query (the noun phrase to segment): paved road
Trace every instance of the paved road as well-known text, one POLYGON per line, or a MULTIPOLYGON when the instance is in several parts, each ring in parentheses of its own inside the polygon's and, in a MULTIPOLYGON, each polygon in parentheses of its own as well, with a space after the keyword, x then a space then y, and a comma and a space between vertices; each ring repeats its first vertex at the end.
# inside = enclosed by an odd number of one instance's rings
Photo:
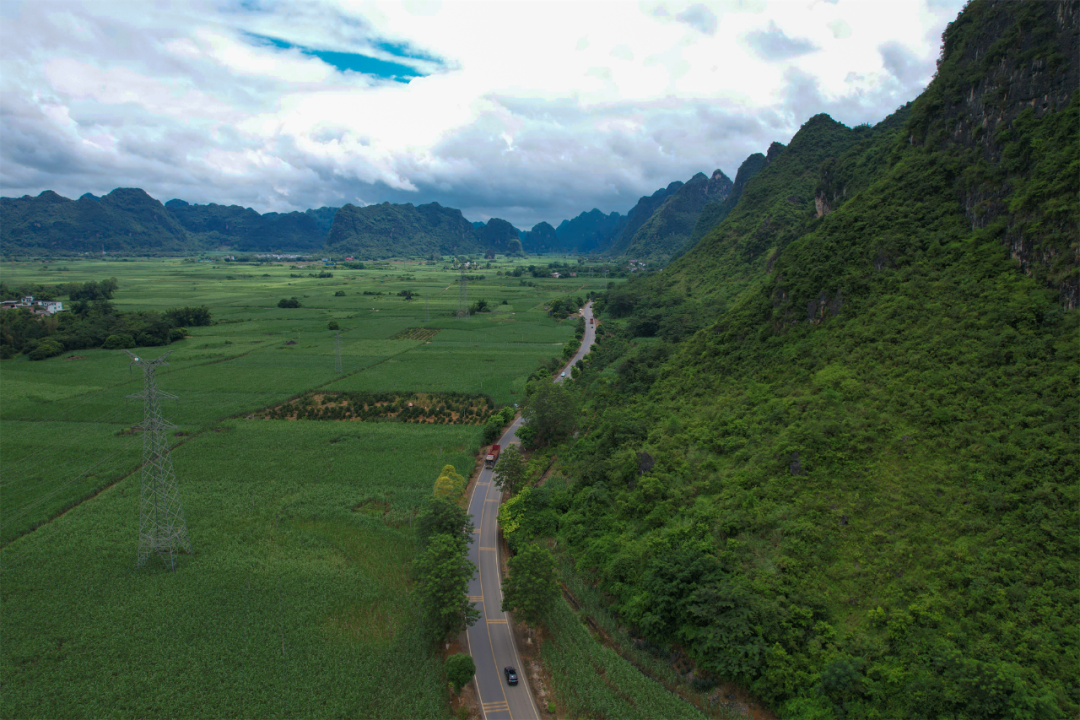
MULTIPOLYGON (((484 718, 488 720, 534 720, 539 718, 539 712, 531 693, 506 615, 501 610, 502 597, 498 539, 497 516, 502 494, 492 483, 494 470, 484 468, 480 474, 470 499, 469 509, 475 528, 475 538, 469 549, 469 559, 479 568, 469 585, 469 596, 481 611, 481 619, 467 631, 469 650, 477 667, 475 679, 484 718), (508 686, 502 671, 505 666, 512 666, 519 671, 519 683, 515 686, 508 686)), ((589 322, 592 317, 591 302, 582 310, 587 324, 582 346, 566 367, 567 376, 571 366, 587 353, 595 340, 595 329, 589 322)), ((523 421, 518 417, 499 441, 502 447, 519 442, 515 432, 523 421)))
MULTIPOLYGON (((582 344, 577 353, 572 357, 568 363, 562 370, 566 375, 568 379, 570 375, 570 369, 576 362, 584 357, 590 350, 595 340, 595 327, 592 323, 593 316, 592 311, 592 300, 582 308, 582 314, 586 322, 585 331, 582 344)), ((564 379, 561 376, 556 378, 555 382, 560 382, 564 379)))

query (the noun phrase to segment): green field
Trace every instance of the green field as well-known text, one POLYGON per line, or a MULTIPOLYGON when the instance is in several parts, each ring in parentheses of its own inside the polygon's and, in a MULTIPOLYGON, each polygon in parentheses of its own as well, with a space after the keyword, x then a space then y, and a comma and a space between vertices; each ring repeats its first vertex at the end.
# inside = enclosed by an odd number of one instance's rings
POLYGON ((573 321, 548 318, 544 303, 604 288, 603 278, 532 279, 496 276, 508 263, 470 272, 469 300, 486 299, 494 311, 458 320, 459 276, 440 265, 385 263, 362 270, 332 269, 333 278, 307 277, 322 267, 254 266, 173 259, 127 262, 66 260, 57 265, 4 263, 0 278, 10 286, 118 278, 115 306, 122 311, 207 304, 216 322, 169 346, 136 350, 151 358, 170 349, 169 365, 159 370, 159 389, 179 398, 162 402, 166 419, 176 425, 172 454, 194 551, 170 574, 157 561, 135 570, 141 437, 130 428, 141 420, 142 402, 125 398, 142 390, 142 374, 121 351, 81 350, 34 363, 22 356, 0 362, 0 598, 4 611, 4 640, 0 656, 4 717, 133 716, 353 717, 447 717, 449 707, 441 667, 422 634, 407 572, 414 553, 411 518, 445 463, 468 471, 480 443, 480 426, 248 419, 250 415, 312 390, 486 393, 497 406, 515 402, 532 370, 573 339, 573 321), (335 372, 335 333, 326 327, 332 319, 341 325, 342 372, 335 372), (300 309, 278 309, 278 299, 296 296, 300 309))

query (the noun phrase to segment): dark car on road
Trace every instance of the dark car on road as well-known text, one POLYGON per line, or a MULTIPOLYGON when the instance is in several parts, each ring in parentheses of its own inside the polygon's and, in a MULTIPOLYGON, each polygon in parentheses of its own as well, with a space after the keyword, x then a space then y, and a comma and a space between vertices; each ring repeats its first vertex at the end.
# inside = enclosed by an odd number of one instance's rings
POLYGON ((506 666, 508 667, 504 667, 504 673, 507 681, 509 685, 515 685, 518 683, 518 679, 517 674, 515 668, 511 666, 506 666))

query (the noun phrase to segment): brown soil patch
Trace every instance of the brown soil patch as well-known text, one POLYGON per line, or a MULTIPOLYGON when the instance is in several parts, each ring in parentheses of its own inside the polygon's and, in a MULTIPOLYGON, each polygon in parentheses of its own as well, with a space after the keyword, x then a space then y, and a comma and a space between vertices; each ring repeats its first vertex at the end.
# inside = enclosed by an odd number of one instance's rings
POLYGON ((64 360, 79 360, 84 359, 88 356, 75 355, 74 355, 64 358, 64 360))

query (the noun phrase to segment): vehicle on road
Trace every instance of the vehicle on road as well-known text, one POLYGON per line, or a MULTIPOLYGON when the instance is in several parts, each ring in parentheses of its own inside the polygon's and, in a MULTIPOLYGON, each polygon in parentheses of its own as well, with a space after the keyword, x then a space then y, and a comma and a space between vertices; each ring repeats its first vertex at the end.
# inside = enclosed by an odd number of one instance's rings
POLYGON ((506 677, 507 683, 510 685, 515 685, 518 683, 518 679, 515 668, 511 666, 506 666, 508 667, 504 667, 504 673, 506 677))
POLYGON ((565 371, 560 374, 560 377, 564 378, 566 377, 566 373, 565 371))
POLYGON ((485 468, 493 468, 497 461, 500 453, 501 447, 499 444, 493 444, 489 453, 485 457, 485 468))

